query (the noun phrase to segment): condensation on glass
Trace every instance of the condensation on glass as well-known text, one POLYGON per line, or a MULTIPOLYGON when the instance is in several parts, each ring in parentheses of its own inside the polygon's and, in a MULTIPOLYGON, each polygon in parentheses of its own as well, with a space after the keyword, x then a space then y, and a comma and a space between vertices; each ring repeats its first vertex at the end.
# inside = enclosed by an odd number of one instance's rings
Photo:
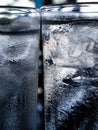
POLYGON ((37 106, 37 98, 38 78, 38 68, 39 46, 39 38, 40 22, 39 17, 40 19, 39 12, 35 9, 31 8, 17 7, 7 7, 2 6, 1 8, 0 6, 0 130, 36 130, 37 126, 36 122, 37 122, 36 116, 37 106))
POLYGON ((44 75, 44 76, 45 104, 45 130, 85 130, 90 129, 88 130, 98 129, 98 3, 87 3, 83 4, 76 4, 72 5, 70 4, 55 6, 45 6, 41 8, 42 18, 42 28, 43 50, 44 75))

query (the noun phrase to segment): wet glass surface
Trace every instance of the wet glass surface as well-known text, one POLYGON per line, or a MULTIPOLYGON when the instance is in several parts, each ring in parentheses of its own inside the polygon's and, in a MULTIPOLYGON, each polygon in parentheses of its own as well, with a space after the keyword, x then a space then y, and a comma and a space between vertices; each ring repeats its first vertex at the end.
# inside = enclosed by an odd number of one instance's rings
POLYGON ((39 46, 39 13, 33 9, 29 8, 7 7, 0 7, 0 60, 0 114, 0 130, 36 130, 37 124, 37 118, 36 120, 37 112, 37 100, 38 78, 38 68, 39 46), (35 28, 34 24, 37 25, 35 28))
POLYGON ((65 7, 61 6, 53 6, 42 8, 42 18, 43 26, 42 24, 43 38, 43 51, 44 61, 43 59, 44 65, 44 76, 45 98, 45 129, 48 130, 87 130, 98 129, 98 72, 98 37, 97 39, 98 31, 98 20, 95 14, 88 11, 88 13, 86 9, 90 7, 86 5, 75 6, 69 5, 65 7), (78 10, 76 12, 76 8, 74 8, 78 6, 78 10), (84 9, 81 11, 82 7, 84 9), (83 11, 86 13, 81 12, 83 11), (47 13, 47 18, 46 16, 47 13))

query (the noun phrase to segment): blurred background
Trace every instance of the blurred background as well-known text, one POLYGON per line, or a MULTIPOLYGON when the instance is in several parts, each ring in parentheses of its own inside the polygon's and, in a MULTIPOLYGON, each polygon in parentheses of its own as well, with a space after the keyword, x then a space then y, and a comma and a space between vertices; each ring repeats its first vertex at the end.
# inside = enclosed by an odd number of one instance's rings
MULTIPOLYGON (((58 4, 72 3, 71 4, 78 2, 98 2, 98 0, 2 0, 1 2, 0 0, 0 5, 16 6, 33 7, 39 8, 44 5, 55 4, 53 5, 58 4)), ((44 96, 43 81, 43 73, 41 59, 42 61, 42 55, 41 51, 40 52, 40 56, 39 71, 39 79, 38 94, 38 104, 37 108, 38 118, 37 122, 38 120, 37 125, 38 123, 37 127, 38 126, 37 130, 44 130, 44 96)), ((40 46, 40 50, 43 50, 42 49, 42 46, 40 46)))

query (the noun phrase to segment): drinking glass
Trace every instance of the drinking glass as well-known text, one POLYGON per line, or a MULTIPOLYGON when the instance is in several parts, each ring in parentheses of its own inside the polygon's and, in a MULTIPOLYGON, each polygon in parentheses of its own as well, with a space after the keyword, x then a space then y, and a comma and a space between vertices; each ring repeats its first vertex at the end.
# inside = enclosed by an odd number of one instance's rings
POLYGON ((98 129, 98 3, 78 3, 76 4, 69 4, 53 6, 44 6, 41 8, 42 26, 43 53, 44 76, 45 106, 45 130, 87 130, 98 129))
POLYGON ((37 121, 36 117, 37 105, 37 99, 38 79, 38 71, 39 43, 40 21, 40 16, 39 11, 33 8, 23 7, 16 7, 0 6, 0 130, 36 130, 37 128, 37 121))

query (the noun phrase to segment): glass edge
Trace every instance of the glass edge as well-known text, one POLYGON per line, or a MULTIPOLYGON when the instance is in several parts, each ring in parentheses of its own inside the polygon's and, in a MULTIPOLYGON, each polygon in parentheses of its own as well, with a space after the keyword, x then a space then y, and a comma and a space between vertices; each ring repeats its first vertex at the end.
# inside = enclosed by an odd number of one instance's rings
MULTIPOLYGON (((21 11, 25 11, 29 9, 33 12, 30 13, 35 13, 40 14, 40 10, 34 7, 30 7, 22 6, 12 6, 0 5, 0 9, 11 9, 15 10, 13 9, 18 10, 19 9, 21 11)), ((1 12, 0 15, 2 14, 1 12)), ((7 13, 2 13, 5 14, 7 13)))
POLYGON ((0 5, 0 9, 4 8, 7 9, 7 8, 14 9, 21 9, 25 10, 28 9, 33 10, 39 13, 40 11, 41 10, 35 7, 22 6, 12 6, 0 5))
POLYGON ((24 6, 14 6, 4 5, 0 5, 0 8, 15 8, 19 9, 17 8, 22 9, 35 9, 36 11, 36 8, 34 7, 30 7, 26 6, 28 7, 24 6))
POLYGON ((98 2, 79 2, 75 3, 72 3, 74 4, 70 3, 59 4, 55 4, 51 5, 52 4, 42 6, 41 8, 40 6, 40 10, 42 10, 50 8, 54 8, 61 7, 61 8, 66 7, 72 7, 76 5, 79 5, 81 7, 83 5, 97 5, 98 3, 98 2))

